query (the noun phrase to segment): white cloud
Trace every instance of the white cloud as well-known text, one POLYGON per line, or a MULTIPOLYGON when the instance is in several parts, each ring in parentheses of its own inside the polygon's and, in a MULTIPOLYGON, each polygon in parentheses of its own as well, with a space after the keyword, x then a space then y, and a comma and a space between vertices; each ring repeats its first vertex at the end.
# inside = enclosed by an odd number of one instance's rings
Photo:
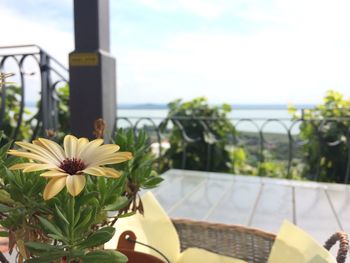
POLYGON ((219 16, 224 13, 226 6, 228 2, 227 0, 218 0, 214 1, 210 0, 179 0, 175 1, 169 0, 136 0, 143 5, 156 10, 163 12, 185 12, 193 14, 199 16, 207 18, 214 18, 219 16))
MULTIPOLYGON (((39 46, 67 67, 68 65, 68 53, 73 51, 73 34, 59 29, 59 26, 50 21, 32 20, 22 16, 14 10, 0 4, 1 13, 0 20, 0 25, 6 25, 1 27, 1 40, 0 45, 1 47, 8 46, 34 44, 39 46)), ((33 58, 28 57, 23 65, 26 73, 37 73, 33 76, 26 75, 25 80, 28 87, 25 92, 26 101, 35 101, 39 99, 40 86, 39 69, 33 58)), ((12 78, 13 82, 20 83, 20 80, 17 67, 13 61, 7 60, 3 69, 16 73, 16 76, 12 78)), ((0 49, 0 54, 8 54, 24 52, 38 52, 37 48, 25 48, 20 50, 12 49, 0 49)))
MULTIPOLYGON (((125 66, 120 70, 119 79, 129 78, 129 85, 136 87, 143 87, 138 91, 143 94, 140 100, 153 101, 161 100, 166 101, 179 97, 189 98, 205 95, 213 102, 256 103, 312 103, 319 102, 327 90, 332 88, 343 92, 349 96, 350 77, 348 73, 350 69, 350 48, 341 46, 337 43, 326 42, 322 43, 320 38, 312 39, 304 32, 298 33, 267 30, 256 35, 244 36, 225 34, 186 34, 170 39, 164 46, 162 50, 130 50, 119 56, 119 61, 125 66), (132 71, 133 77, 129 76, 132 71)), ((126 92, 124 100, 131 101, 126 92)))
MULTIPOLYGON (((125 46, 121 40, 117 43, 112 43, 112 50, 115 50, 118 63, 118 94, 120 102, 165 102, 181 97, 188 99, 198 96, 207 96, 212 102, 247 103, 320 103, 327 89, 335 89, 343 92, 346 96, 350 96, 350 36, 347 32, 350 25, 350 17, 347 12, 350 8, 350 2, 343 0, 326 1, 304 0, 287 1, 283 0, 276 0, 273 5, 268 6, 259 1, 203 0, 181 0, 177 1, 157 0, 135 0, 161 12, 185 12, 206 18, 218 18, 223 15, 232 15, 232 21, 241 21, 242 25, 241 32, 229 30, 236 24, 229 24, 217 30, 187 32, 186 28, 167 38, 159 35, 159 46, 150 50, 141 45, 125 46), (245 31, 245 23, 258 24, 253 30, 245 31)), ((67 54, 73 50, 73 33, 62 31, 55 21, 30 20, 20 15, 14 10, 1 6, 2 13, 0 19, 0 23, 8 25, 3 28, 2 34, 9 37, 1 39, 1 45, 8 45, 28 43, 38 43, 55 57, 67 64, 67 54)), ((137 34, 134 42, 138 41, 137 34)))
POLYGON ((24 17, 12 9, 10 9, 5 6, 0 6, 1 11, 0 24, 3 25, 1 29, 1 46, 7 46, 29 44, 36 44, 40 46, 50 54, 66 65, 68 65, 68 53, 74 50, 73 33, 64 31, 59 29, 59 26, 54 24, 54 19, 51 21, 32 20, 24 17))
MULTIPOLYGON (((350 25, 350 17, 347 12, 350 8, 350 2, 341 0, 333 1, 299 0, 293 1, 277 0, 273 6, 264 6, 253 0, 240 11, 232 9, 233 5, 226 1, 220 1, 223 9, 215 13, 220 16, 225 11, 251 22, 261 23, 254 31, 241 33, 230 32, 227 28, 221 28, 220 33, 207 31, 203 33, 196 32, 174 35, 162 43, 161 48, 152 50, 125 50, 125 54, 119 55, 120 62, 124 64, 123 74, 119 74, 119 80, 128 79, 128 87, 143 87, 137 90, 143 95, 140 100, 151 101, 167 101, 180 97, 188 99, 205 94, 212 102, 255 103, 320 103, 327 89, 335 89, 350 96, 350 36, 347 32, 350 25), (150 89, 155 92, 145 92, 150 89)), ((197 11, 203 7, 203 3, 220 3, 216 1, 199 1, 191 0, 187 2, 197 11)), ((154 5, 162 3, 165 9, 167 1, 152 1, 154 5)), ((122 99, 132 101, 127 93, 123 93, 122 99)), ((181 5, 182 1, 176 1, 178 9, 187 7, 181 5)))

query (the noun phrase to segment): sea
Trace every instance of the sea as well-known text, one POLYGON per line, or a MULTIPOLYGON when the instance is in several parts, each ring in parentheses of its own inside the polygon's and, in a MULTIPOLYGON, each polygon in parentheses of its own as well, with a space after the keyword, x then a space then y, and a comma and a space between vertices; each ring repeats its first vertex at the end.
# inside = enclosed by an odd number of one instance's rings
MULTIPOLYGON (((232 110, 228 115, 229 119, 235 124, 237 130, 247 132, 257 132, 262 131, 262 132, 287 134, 288 129, 290 129, 292 134, 297 134, 299 131, 299 127, 300 123, 296 123, 292 120, 293 116, 288 110, 288 105, 253 105, 240 105, 232 106, 232 110)), ((168 111, 165 105, 122 105, 117 109, 118 123, 118 127, 126 127, 131 125, 122 118, 128 118, 134 125, 140 118, 147 117, 152 119, 156 125, 159 125, 162 120, 167 116, 168 111)), ((303 110, 313 108, 315 105, 306 104, 304 105, 296 105, 295 108, 297 109, 296 114, 301 116, 303 110)), ((139 123, 138 127, 142 126, 142 123, 147 126, 147 122, 146 120, 139 123)))
MULTIPOLYGON (((291 133, 295 134, 299 133, 299 127, 300 123, 294 123, 292 119, 293 115, 288 110, 288 106, 279 104, 268 104, 264 105, 250 104, 246 104, 242 105, 232 105, 232 110, 228 115, 228 117, 235 126, 238 131, 251 132, 262 132, 286 134, 288 129, 291 129, 291 133)), ((146 120, 141 121, 137 124, 137 121, 141 118, 151 118, 155 125, 159 125, 163 119, 167 117, 168 111, 166 104, 121 104, 116 110, 116 113, 118 118, 117 127, 129 127, 131 122, 134 126, 136 123, 139 127, 152 124, 146 120), (130 122, 126 121, 124 118, 128 119, 130 122)), ((303 109, 309 109, 314 107, 314 105, 306 104, 301 105, 295 105, 297 115, 301 116, 303 109)), ((31 113, 36 112, 33 102, 26 106, 31 113)), ((169 126, 171 129, 171 122, 169 126)))

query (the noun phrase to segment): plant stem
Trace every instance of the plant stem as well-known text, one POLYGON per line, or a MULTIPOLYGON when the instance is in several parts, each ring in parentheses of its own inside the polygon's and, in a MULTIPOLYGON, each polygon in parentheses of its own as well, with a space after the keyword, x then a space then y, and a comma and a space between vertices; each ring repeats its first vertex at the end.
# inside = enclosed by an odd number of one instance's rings
MULTIPOLYGON (((74 250, 75 242, 74 230, 75 220, 75 199, 73 196, 69 195, 67 211, 69 224, 68 229, 68 239, 69 245, 67 248, 69 252, 72 252, 74 250)), ((65 258, 60 261, 66 263, 67 263, 71 261, 71 257, 69 253, 65 258)))
POLYGON ((75 197, 71 196, 70 195, 69 206, 70 204, 69 210, 70 208, 70 216, 71 214, 69 229, 69 237, 71 245, 74 245, 75 240, 74 233, 75 215, 75 197))

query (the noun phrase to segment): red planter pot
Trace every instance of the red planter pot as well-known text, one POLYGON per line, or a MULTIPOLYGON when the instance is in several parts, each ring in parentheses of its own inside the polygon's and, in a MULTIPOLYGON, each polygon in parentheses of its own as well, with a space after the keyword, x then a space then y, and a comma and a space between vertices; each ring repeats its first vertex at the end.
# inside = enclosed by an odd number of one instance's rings
POLYGON ((132 231, 125 231, 119 237, 117 250, 122 253, 128 257, 128 263, 164 263, 164 261, 152 255, 141 252, 136 251, 134 250, 135 246, 136 236, 132 231))

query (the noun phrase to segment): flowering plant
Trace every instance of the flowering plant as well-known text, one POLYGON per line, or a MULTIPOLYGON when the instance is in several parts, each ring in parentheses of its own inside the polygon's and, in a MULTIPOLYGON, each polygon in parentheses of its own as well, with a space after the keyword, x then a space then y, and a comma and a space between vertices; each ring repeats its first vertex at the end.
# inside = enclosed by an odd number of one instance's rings
POLYGON ((127 258, 117 251, 104 250, 102 245, 113 237, 115 230, 113 226, 118 218, 130 215, 138 211, 143 212, 142 205, 138 197, 138 191, 142 188, 151 188, 156 186, 162 179, 152 170, 153 158, 146 145, 147 138, 145 132, 141 131, 137 136, 131 131, 118 130, 115 140, 117 144, 103 144, 102 138, 90 141, 85 138, 77 138, 71 135, 65 136, 62 147, 54 141, 43 138, 36 139, 32 143, 24 142, 16 142, 17 149, 10 149, 12 145, 8 143, 0 149, 0 225, 4 230, 0 234, 9 238, 9 250, 11 254, 15 248, 18 253, 17 262, 42 262, 126 262, 127 258), (113 215, 108 211, 117 211, 113 215))

